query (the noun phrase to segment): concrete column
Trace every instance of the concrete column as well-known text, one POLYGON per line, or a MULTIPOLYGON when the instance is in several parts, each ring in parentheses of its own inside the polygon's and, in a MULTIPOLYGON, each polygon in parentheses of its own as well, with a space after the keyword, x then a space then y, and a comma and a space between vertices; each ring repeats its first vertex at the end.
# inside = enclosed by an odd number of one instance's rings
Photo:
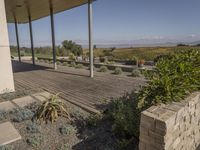
POLYGON ((92 78, 94 77, 93 68, 94 70, 93 65, 94 65, 93 62, 93 47, 92 32, 92 0, 88 0, 88 23, 89 37, 89 47, 90 61, 90 77, 92 78))
POLYGON ((15 90, 14 87, 13 74, 12 70, 11 59, 9 43, 8 33, 7 24, 6 13, 5 9, 5 5, 4 0, 0 0, 0 93, 11 92, 15 90))
POLYGON ((55 70, 57 69, 56 58, 56 53, 55 40, 55 36, 54 23, 54 19, 53 8, 52 1, 50 0, 50 12, 51 26, 52 38, 52 42, 53 56, 53 66, 55 70))

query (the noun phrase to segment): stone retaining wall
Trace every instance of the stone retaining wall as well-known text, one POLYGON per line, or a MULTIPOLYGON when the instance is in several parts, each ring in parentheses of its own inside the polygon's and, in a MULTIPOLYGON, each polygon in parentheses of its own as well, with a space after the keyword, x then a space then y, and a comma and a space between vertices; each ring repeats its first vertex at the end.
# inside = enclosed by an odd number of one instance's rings
POLYGON ((168 105, 153 106, 142 113, 141 117, 140 130, 140 139, 139 150, 195 150, 200 144, 200 92, 196 92, 183 101, 179 102, 175 102, 168 105))

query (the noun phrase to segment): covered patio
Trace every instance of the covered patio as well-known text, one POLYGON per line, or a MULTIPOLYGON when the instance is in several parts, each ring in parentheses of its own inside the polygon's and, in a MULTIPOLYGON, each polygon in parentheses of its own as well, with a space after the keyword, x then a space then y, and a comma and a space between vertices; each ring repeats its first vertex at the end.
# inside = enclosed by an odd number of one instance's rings
POLYGON ((28 89, 41 89, 54 94, 59 93, 62 98, 91 112, 98 112, 101 108, 101 102, 107 99, 120 96, 126 92, 129 92, 140 86, 144 81, 125 76, 115 76, 111 74, 95 72, 95 77, 94 79, 93 56, 92 27, 92 4, 93 0, 27 0, 23 1, 19 0, 0 0, 0 62, 1 66, 0 87, 0 93, 16 91, 28 89), (54 14, 66 10, 85 4, 88 4, 88 31, 90 59, 89 70, 83 69, 79 70, 56 65, 56 48, 54 26, 54 14), (53 66, 49 64, 39 63, 36 64, 34 50, 34 40, 32 30, 32 21, 45 17, 50 15, 50 22, 51 26, 53 66), (31 47, 32 55, 32 62, 23 62, 21 61, 18 24, 23 24, 28 22, 29 26, 31 47), (8 37, 7 23, 14 23, 15 26, 18 54, 19 61, 11 61, 10 48, 8 37))
POLYGON ((92 4, 93 0, 27 0, 23 1, 19 0, 0 0, 0 57, 1 71, 2 73, 0 79, 0 93, 4 93, 8 91, 15 91, 11 61, 10 48, 8 34, 7 23, 14 23, 15 25, 16 37, 18 53, 19 62, 21 62, 20 48, 19 37, 18 24, 23 24, 28 23, 29 25, 30 36, 30 40, 32 56, 32 64, 35 65, 35 61, 34 42, 32 27, 32 21, 34 21, 47 16, 50 16, 52 43, 53 68, 56 70, 57 69, 56 60, 56 44, 54 24, 54 14, 67 10, 68 10, 81 5, 88 4, 88 32, 90 59, 90 77, 93 78, 93 54, 92 31, 92 4))

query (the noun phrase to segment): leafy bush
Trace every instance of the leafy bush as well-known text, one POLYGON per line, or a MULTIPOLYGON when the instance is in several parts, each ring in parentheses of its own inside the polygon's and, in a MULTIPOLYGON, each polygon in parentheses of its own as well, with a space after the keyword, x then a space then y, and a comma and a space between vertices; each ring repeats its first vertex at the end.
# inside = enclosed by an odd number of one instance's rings
POLYGON ((139 128, 141 112, 150 107, 157 104, 162 103, 169 103, 173 101, 178 101, 182 100, 192 92, 200 90, 200 51, 196 50, 183 50, 185 51, 180 51, 170 55, 168 57, 160 58, 157 63, 155 69, 145 74, 148 80, 148 84, 141 88, 139 92, 130 94, 126 94, 126 95, 116 100, 111 103, 111 108, 107 112, 107 117, 111 119, 112 125, 112 130, 121 140, 118 141, 119 147, 125 147, 129 145, 133 139, 138 139, 139 135, 139 128))
POLYGON ((43 137, 40 135, 35 135, 33 136, 28 138, 26 141, 30 146, 34 147, 38 147, 42 144, 43 140, 43 137))
POLYGON ((26 128, 26 130, 30 133, 39 133, 40 131, 38 124, 37 124, 33 122, 31 123, 29 123, 26 128))
POLYGON ((99 72, 107 72, 108 70, 109 69, 105 66, 101 66, 99 70, 99 72))
POLYGON ((200 51, 196 50, 183 50, 185 51, 181 51, 175 52, 175 53, 168 56, 169 57, 160 58, 156 64, 156 65, 155 69, 147 74, 147 78, 149 81, 147 86, 145 86, 141 89, 138 97, 139 101, 140 107, 149 106, 160 103, 168 103, 174 101, 179 101, 185 98, 186 96, 195 91, 200 90, 200 51))
POLYGON ((13 109, 10 113, 13 115, 12 120, 15 122, 22 122, 22 121, 31 119, 33 117, 34 113, 30 110, 26 108, 17 108, 13 109))
POLYGON ((65 117, 70 119, 70 116, 67 110, 67 108, 64 103, 60 100, 59 101, 58 95, 57 93, 57 95, 53 95, 44 102, 37 110, 35 114, 33 119, 36 119, 36 121, 45 121, 47 123, 49 121, 53 122, 52 123, 56 121, 57 120, 59 116, 65 117))
POLYGON ((83 68, 83 64, 78 64, 74 67, 77 69, 79 69, 83 68))
POLYGON ((72 125, 68 124, 66 125, 65 125, 59 128, 60 133, 63 135, 69 135, 75 132, 76 130, 72 125))
POLYGON ((139 69, 135 69, 133 70, 131 75, 134 77, 142 77, 141 71, 139 69))
POLYGON ((118 67, 116 68, 115 69, 114 74, 119 75, 123 73, 122 69, 118 67))

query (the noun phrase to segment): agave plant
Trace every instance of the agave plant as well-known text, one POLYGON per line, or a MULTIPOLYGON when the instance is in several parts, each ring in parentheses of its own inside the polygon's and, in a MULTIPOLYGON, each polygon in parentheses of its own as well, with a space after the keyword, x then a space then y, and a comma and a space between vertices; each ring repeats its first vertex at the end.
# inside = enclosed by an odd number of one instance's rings
POLYGON ((47 123, 49 121, 52 123, 56 121, 58 118, 59 117, 65 117, 71 120, 69 113, 68 113, 66 105, 59 99, 58 94, 54 95, 52 95, 44 102, 43 103, 37 110, 35 114, 33 119, 40 122, 45 122, 47 123))

